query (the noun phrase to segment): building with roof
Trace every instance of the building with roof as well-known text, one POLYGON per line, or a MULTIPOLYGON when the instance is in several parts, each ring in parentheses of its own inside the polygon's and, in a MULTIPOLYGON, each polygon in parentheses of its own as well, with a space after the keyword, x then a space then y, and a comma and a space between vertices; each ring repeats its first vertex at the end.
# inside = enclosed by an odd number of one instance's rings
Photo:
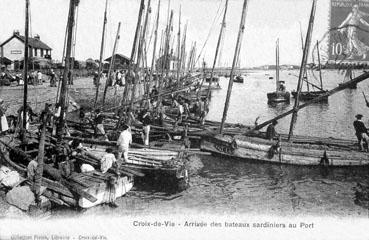
MULTIPOLYGON (((12 64, 10 68, 16 68, 22 60, 23 62, 24 55, 25 41, 25 37, 20 35, 19 31, 14 31, 12 36, 2 43, 1 42, 0 49, 1 57, 4 57, 12 61, 12 64)), ((46 59, 51 60, 51 53, 52 49, 45 43, 40 40, 40 36, 36 35, 34 38, 29 37, 28 45, 29 49, 29 58, 46 59)))
MULTIPOLYGON (((113 68, 116 69, 127 69, 130 62, 130 58, 122 54, 115 54, 114 57, 114 63, 113 68)), ((108 58, 104 60, 104 61, 109 63, 107 66, 108 67, 110 63, 112 57, 112 56, 108 58)))

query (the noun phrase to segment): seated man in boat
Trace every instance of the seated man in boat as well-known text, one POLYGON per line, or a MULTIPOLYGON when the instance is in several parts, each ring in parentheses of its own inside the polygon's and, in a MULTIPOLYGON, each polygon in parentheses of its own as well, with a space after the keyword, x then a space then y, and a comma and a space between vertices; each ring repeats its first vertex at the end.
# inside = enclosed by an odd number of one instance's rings
POLYGON ((274 119, 272 123, 268 125, 266 133, 266 138, 269 140, 273 140, 278 135, 275 129, 275 126, 279 123, 275 120, 274 119))
POLYGON ((282 92, 285 92, 286 90, 286 88, 284 84, 286 82, 282 81, 279 81, 279 89, 278 90, 282 92))
POLYGON ((360 148, 361 151, 365 151, 363 150, 369 151, 368 141, 369 139, 368 135, 368 131, 365 125, 361 120, 363 116, 362 114, 358 114, 354 117, 356 117, 356 119, 353 124, 355 129, 356 134, 360 148), (364 141, 366 145, 365 150, 364 148, 364 141))
POLYGON ((122 130, 123 128, 123 130, 120 135, 117 142, 118 150, 118 160, 122 160, 122 154, 123 156, 123 161, 126 162, 128 161, 128 156, 129 146, 132 142, 132 135, 130 131, 129 132, 129 128, 127 125, 123 125, 122 130))
POLYGON ((100 164, 100 169, 102 173, 106 173, 109 169, 113 167, 113 166, 116 161, 115 155, 113 153, 113 149, 109 148, 106 149, 106 153, 102 158, 100 164))

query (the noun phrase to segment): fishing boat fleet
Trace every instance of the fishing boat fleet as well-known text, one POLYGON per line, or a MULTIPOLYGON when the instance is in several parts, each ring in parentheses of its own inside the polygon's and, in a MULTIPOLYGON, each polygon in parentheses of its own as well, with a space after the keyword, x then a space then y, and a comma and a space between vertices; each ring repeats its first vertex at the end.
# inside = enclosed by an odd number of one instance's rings
MULTIPOLYGON (((71 71, 72 49, 75 44, 76 15, 79 0, 70 0, 65 42, 64 71, 58 88, 56 113, 52 111, 50 102, 46 104, 37 121, 29 121, 32 110, 28 102, 28 81, 24 81, 24 97, 22 107, 18 110, 17 128, 0 134, 0 158, 3 165, 0 180, 6 186, 9 202, 25 210, 34 205, 40 207, 46 202, 71 207, 88 208, 101 204, 109 204, 113 207, 117 206, 115 200, 127 194, 137 182, 165 186, 168 191, 181 192, 190 187, 190 173, 191 155, 213 154, 232 159, 267 163, 330 167, 336 166, 347 167, 369 165, 369 153, 359 149, 357 142, 352 140, 292 135, 298 111, 314 103, 327 101, 329 96, 367 79, 369 73, 364 73, 341 84, 330 90, 323 90, 320 58, 318 52, 319 64, 320 86, 312 84, 307 78, 307 64, 317 0, 313 0, 300 69, 297 88, 290 93, 294 98, 294 105, 292 109, 260 124, 248 126, 226 122, 234 81, 243 83, 244 79, 238 72, 241 46, 245 28, 248 1, 244 0, 240 24, 228 83, 227 94, 221 122, 206 120, 213 91, 220 89, 219 78, 214 73, 226 24, 228 0, 225 1, 224 12, 213 63, 210 72, 206 71, 204 62, 202 71, 194 71, 197 59, 196 44, 192 45, 186 65, 186 39, 187 23, 182 30, 180 12, 178 20, 177 67, 172 71, 169 66, 172 50, 174 12, 168 7, 167 22, 160 49, 162 63, 154 67, 161 5, 159 0, 154 29, 153 54, 151 68, 147 67, 146 40, 151 1, 141 0, 134 39, 124 87, 120 92, 111 94, 114 66, 114 58, 110 62, 105 85, 101 84, 103 68, 102 64, 108 0, 106 2, 98 72, 94 77, 94 100, 87 106, 71 113, 68 109, 72 93, 67 87, 68 75, 71 71), (279 120, 292 114, 289 134, 276 134, 275 127, 279 120), (31 200, 17 201, 16 196, 31 194, 31 200), (304 81, 307 85, 307 91, 301 91, 304 81), (310 87, 319 88, 310 92, 310 87), (266 132, 259 131, 267 126, 266 132)), ((276 90, 267 94, 268 103, 290 103, 290 95, 279 76, 279 39, 276 45, 276 90)), ((27 47, 29 20, 29 1, 26 0, 25 39, 27 47)), ((24 80, 28 74, 28 50, 26 46, 24 53, 24 80)), ((119 22, 113 50, 114 57, 119 41, 120 28, 119 22)))

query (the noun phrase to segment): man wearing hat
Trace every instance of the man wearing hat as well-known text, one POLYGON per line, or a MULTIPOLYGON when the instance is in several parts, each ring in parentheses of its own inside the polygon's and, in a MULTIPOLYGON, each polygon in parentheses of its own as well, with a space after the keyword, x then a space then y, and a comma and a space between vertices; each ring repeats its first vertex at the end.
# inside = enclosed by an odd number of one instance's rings
POLYGON ((275 120, 273 120, 271 124, 268 125, 266 133, 266 138, 269 140, 273 140, 273 138, 277 136, 277 131, 276 133, 275 126, 279 123, 275 120))
POLYGON ((356 119, 353 124, 356 132, 356 134, 361 151, 364 151, 364 141, 366 145, 366 148, 365 148, 368 152, 369 148, 368 143, 369 138, 368 135, 368 131, 365 125, 361 120, 363 116, 362 114, 358 114, 354 117, 356 117, 356 119))

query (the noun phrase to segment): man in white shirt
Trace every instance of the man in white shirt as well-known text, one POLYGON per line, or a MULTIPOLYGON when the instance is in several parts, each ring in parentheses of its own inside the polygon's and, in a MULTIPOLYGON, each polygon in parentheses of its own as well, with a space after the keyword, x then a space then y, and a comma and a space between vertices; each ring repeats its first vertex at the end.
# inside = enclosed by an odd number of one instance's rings
POLYGON ((118 150, 118 160, 121 160, 123 154, 123 159, 126 163, 128 160, 128 156, 129 146, 132 142, 132 135, 130 131, 129 132, 129 127, 126 125, 123 126, 123 130, 121 133, 117 142, 118 150))
POLYGON ((106 173, 113 165, 114 162, 116 162, 116 159, 114 153, 113 155, 113 150, 111 148, 107 148, 106 150, 106 154, 102 157, 101 162, 100 168, 102 173, 106 173))

